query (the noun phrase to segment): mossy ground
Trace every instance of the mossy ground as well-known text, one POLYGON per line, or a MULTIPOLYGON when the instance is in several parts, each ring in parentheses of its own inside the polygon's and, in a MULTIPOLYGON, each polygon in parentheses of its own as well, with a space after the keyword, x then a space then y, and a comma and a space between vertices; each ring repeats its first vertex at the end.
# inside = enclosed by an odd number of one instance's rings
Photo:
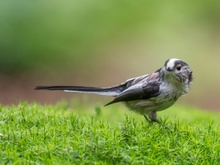
POLYGON ((15 106, 0 106, 0 162, 3 164, 185 164, 219 164, 220 160, 220 141, 219 122, 220 114, 207 112, 192 108, 181 106, 174 106, 168 110, 159 113, 160 124, 155 123, 153 124, 148 123, 142 116, 129 111, 125 107, 120 104, 104 107, 97 105, 91 105, 86 107, 78 103, 70 104, 61 101, 58 105, 42 105, 35 103, 21 103, 15 106))

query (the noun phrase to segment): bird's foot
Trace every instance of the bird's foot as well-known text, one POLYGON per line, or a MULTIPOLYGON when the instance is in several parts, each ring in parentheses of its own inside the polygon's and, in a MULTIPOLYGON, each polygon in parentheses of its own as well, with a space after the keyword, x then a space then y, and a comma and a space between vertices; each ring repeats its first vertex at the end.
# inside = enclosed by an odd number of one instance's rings
POLYGON ((148 116, 144 115, 145 119, 150 123, 152 124, 153 123, 160 123, 159 120, 158 120, 154 118, 149 118, 148 116))

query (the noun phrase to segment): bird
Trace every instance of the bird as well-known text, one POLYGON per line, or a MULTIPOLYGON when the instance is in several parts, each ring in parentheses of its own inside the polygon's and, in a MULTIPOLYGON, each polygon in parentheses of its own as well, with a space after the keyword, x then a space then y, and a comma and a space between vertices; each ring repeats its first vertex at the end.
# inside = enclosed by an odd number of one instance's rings
POLYGON ((186 94, 189 90, 193 80, 193 73, 188 64, 182 60, 176 58, 173 58, 166 60, 163 66, 152 73, 128 79, 128 80, 118 85, 109 87, 100 87, 78 86, 36 86, 34 90, 62 90, 65 92, 75 92, 82 93, 95 94, 108 96, 112 96, 115 98, 110 102, 105 105, 105 106, 120 102, 124 102, 128 108, 133 111, 138 113, 144 116, 147 121, 154 122, 160 122, 157 118, 157 112, 164 110, 170 107, 177 101, 179 97, 186 94))

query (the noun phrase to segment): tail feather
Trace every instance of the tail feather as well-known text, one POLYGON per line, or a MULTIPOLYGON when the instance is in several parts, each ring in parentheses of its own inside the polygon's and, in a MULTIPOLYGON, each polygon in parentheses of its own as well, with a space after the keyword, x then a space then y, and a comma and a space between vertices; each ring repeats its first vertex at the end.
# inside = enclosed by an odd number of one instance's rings
POLYGON ((93 87, 77 86, 37 86, 36 85, 35 90, 62 90, 66 92, 71 92, 84 93, 88 93, 102 95, 111 96, 115 96, 117 95, 126 88, 124 85, 120 85, 118 86, 105 88, 93 87))

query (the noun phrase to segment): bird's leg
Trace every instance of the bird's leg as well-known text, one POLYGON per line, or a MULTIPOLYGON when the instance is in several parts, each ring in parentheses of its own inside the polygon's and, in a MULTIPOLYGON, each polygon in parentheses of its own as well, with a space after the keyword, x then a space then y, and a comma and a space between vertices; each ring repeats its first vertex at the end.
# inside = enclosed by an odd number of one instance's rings
POLYGON ((147 115, 149 116, 145 115, 144 114, 145 119, 150 123, 156 122, 159 123, 159 122, 156 117, 156 112, 152 112, 147 115))
POLYGON ((147 115, 144 115, 145 118, 149 123, 150 121, 147 115))
POLYGON ((148 114, 150 115, 148 115, 151 120, 151 122, 155 122, 159 123, 158 119, 157 121, 157 116, 155 111, 153 111, 148 114))

